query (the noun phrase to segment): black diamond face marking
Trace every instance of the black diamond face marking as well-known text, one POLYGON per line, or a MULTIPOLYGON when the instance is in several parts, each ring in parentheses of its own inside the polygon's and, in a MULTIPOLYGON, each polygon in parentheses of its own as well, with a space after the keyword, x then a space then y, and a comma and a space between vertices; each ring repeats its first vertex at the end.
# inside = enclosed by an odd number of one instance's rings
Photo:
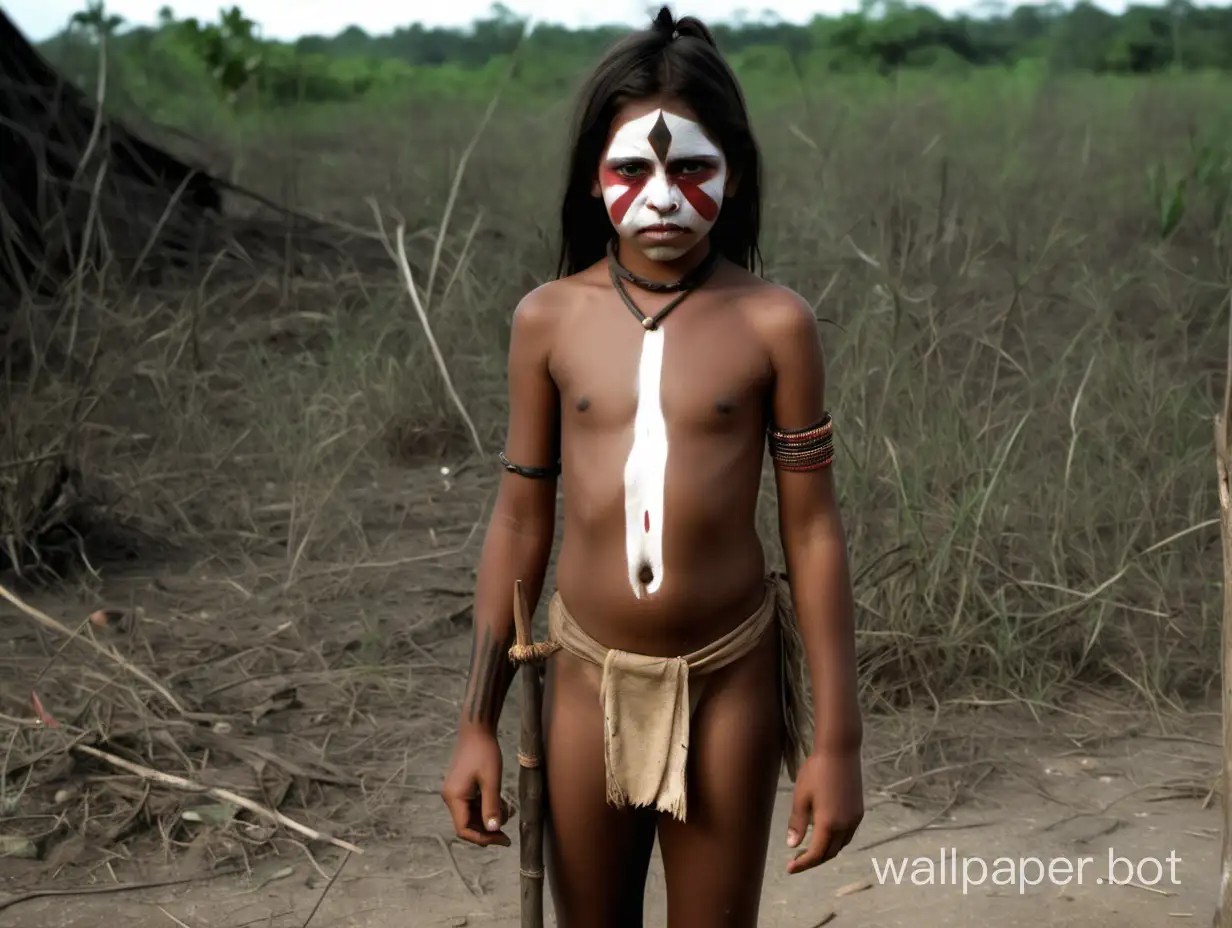
POLYGON ((672 135, 661 111, 658 119, 647 136, 647 140, 653 152, 661 163, 666 164, 668 152, 672 141, 672 135))

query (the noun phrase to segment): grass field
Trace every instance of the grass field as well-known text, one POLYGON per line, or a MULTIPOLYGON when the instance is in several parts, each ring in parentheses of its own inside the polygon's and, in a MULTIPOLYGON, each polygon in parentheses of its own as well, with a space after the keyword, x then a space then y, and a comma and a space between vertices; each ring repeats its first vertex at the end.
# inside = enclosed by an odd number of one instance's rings
MULTIPOLYGON (((10 807, 30 817, 20 831, 60 844, 68 831, 110 848, 141 831, 171 846, 197 847, 174 793, 159 805, 136 785, 82 787, 72 813, 43 828, 65 766, 97 774, 107 766, 72 754, 72 738, 86 738, 133 762, 257 794, 356 834, 387 834, 393 805, 437 787, 462 680, 468 597, 504 426, 504 361, 512 306, 555 270, 555 217, 567 100, 524 101, 508 90, 485 125, 483 103, 390 102, 253 121, 240 136, 239 180, 275 200, 356 230, 339 261, 278 251, 227 262, 203 255, 198 272, 131 287, 108 271, 87 274, 56 302, 21 307, 9 343, 0 479, 12 552, 38 533, 31 512, 64 463, 74 475, 54 509, 85 534, 44 535, 43 548, 86 551, 90 566, 49 587, 31 566, 8 587, 62 622, 74 644, 11 610, 0 665, 10 807), (408 267, 484 457, 450 397, 395 259, 375 239, 374 203, 390 236, 405 216, 408 267), (60 729, 32 724, 31 686, 60 729), (81 621, 103 606, 124 615, 108 629, 81 621)), ((750 92, 765 160, 765 274, 813 300, 825 342, 840 455, 836 468, 855 569, 864 703, 892 744, 871 776, 887 782, 951 756, 927 747, 939 720, 903 739, 899 719, 936 711, 949 732, 976 707, 1024 707, 1041 718, 1094 690, 1158 719, 1205 705, 1218 675, 1221 571, 1211 419, 1222 396, 1228 330, 1232 107, 1219 83, 1203 78, 1029 80, 980 76, 750 92)), ((762 510, 771 529, 773 486, 767 477, 762 510)))
MULTIPOLYGON (((1119 681, 1154 699, 1201 693, 1214 670, 1218 564, 1210 425, 1225 355, 1227 209, 1232 157, 1218 139, 1230 112, 1214 83, 1075 80, 1042 85, 994 79, 950 84, 924 81, 892 91, 845 87, 756 105, 756 125, 767 156, 765 273, 814 300, 829 358, 832 403, 842 428, 841 486, 857 574, 869 694, 874 701, 995 695, 1045 700, 1070 683, 1119 681), (1174 230, 1171 221, 1183 177, 1185 210, 1174 230)), ((366 196, 408 217, 409 229, 423 235, 424 268, 443 212, 453 207, 434 281, 430 281, 432 326, 488 452, 500 445, 508 316, 521 294, 552 275, 564 100, 530 106, 508 97, 481 136, 451 203, 451 180, 482 113, 409 106, 366 115, 342 113, 329 123, 253 143, 246 173, 277 197, 289 147, 297 202, 372 227, 366 196)), ((322 312, 307 368, 255 354, 236 359, 244 399, 260 409, 268 455, 332 480, 340 465, 385 459, 363 441, 393 434, 401 454, 454 460, 468 449, 393 263, 284 300, 278 283, 279 309, 322 312), (351 430, 320 456, 315 441, 351 430)), ((197 436, 205 448, 227 447, 230 436, 197 436)), ((203 416, 184 409, 183 422, 203 424, 203 416)))

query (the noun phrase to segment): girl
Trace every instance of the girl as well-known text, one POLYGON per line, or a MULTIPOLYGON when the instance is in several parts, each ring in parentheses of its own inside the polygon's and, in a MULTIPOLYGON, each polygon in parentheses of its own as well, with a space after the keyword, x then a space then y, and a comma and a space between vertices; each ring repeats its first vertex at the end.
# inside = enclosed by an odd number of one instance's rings
POLYGON ((564 535, 548 617, 551 648, 544 704, 548 873, 558 923, 566 928, 630 928, 641 925, 646 872, 656 834, 661 844, 671 928, 755 927, 777 783, 784 761, 796 784, 786 841, 799 852, 787 866, 795 874, 831 859, 850 841, 863 813, 852 601, 844 535, 831 474, 832 423, 824 408, 824 361, 811 308, 799 296, 754 274, 760 221, 760 161, 739 86, 703 23, 662 9, 650 29, 628 37, 606 55, 582 90, 563 205, 560 277, 527 295, 514 312, 509 355, 509 417, 502 483, 480 560, 475 602, 475 644, 456 748, 442 791, 459 837, 479 845, 509 845, 500 795, 502 759, 495 728, 514 669, 507 655, 514 638, 511 591, 519 578, 533 605, 542 591, 554 538, 558 479, 563 481, 564 535), (776 470, 781 537, 791 584, 768 573, 754 518, 766 446, 776 470))

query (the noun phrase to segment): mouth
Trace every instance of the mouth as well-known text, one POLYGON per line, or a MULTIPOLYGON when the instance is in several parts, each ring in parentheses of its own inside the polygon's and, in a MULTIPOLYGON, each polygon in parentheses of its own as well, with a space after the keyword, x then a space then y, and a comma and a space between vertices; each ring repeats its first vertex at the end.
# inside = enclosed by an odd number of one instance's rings
POLYGON ((640 229, 637 235, 658 240, 674 238, 683 235, 688 234, 689 230, 672 223, 660 223, 644 227, 640 229))

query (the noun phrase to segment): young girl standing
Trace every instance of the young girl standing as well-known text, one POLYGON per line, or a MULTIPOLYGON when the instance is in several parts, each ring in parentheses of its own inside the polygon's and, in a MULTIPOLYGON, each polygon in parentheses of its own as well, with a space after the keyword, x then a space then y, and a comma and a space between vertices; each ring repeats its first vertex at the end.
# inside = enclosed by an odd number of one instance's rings
POLYGON ((558 480, 564 482, 564 534, 548 616, 551 643, 544 704, 548 875, 558 923, 566 928, 640 927, 648 860, 657 834, 665 867, 670 928, 755 927, 777 783, 784 762, 796 783, 786 842, 799 850, 787 866, 795 874, 833 858, 851 839, 863 814, 852 597, 845 542, 832 476, 832 423, 824 401, 825 369, 812 308, 796 294, 755 275, 760 220, 760 162, 741 91, 705 25, 662 9, 649 30, 631 35, 606 54, 582 90, 563 205, 561 276, 527 295, 514 312, 509 357, 509 417, 502 483, 481 556, 475 600, 475 645, 456 748, 442 791, 458 836, 479 845, 508 845, 500 796, 502 761, 495 728, 514 671, 507 654, 514 639, 511 591, 519 579, 533 604, 540 597, 554 539, 558 480), (775 471, 787 579, 768 574, 754 519, 766 446, 775 471))

